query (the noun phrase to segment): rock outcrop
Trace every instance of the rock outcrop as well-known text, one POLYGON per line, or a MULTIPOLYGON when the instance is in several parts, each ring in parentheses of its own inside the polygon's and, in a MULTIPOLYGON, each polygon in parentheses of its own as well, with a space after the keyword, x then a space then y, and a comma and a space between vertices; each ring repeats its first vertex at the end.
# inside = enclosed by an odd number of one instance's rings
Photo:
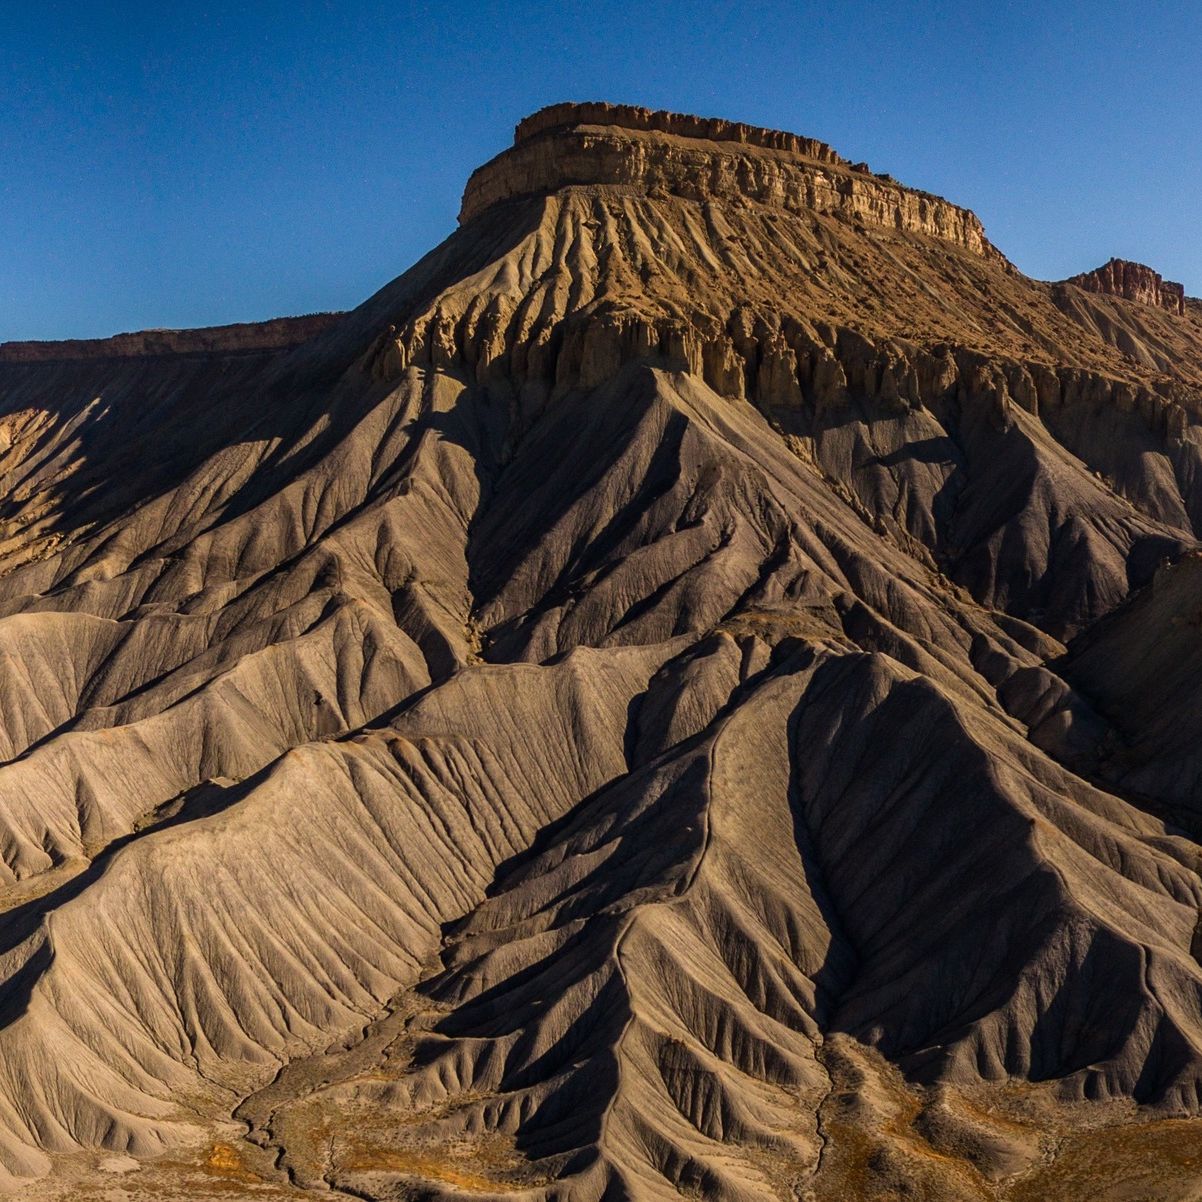
POLYGON ((128 352, 0 356, 0 1186, 29 1199, 349 1196, 375 1199, 519 1196, 529 1202, 909 1198, 1002 1202, 1197 1195, 1202 1169, 1179 1150, 1202 1131, 1202 862, 1195 651, 1202 524, 1202 319, 1021 275, 991 246, 969 212, 880 178, 803 137, 679 115, 589 105, 553 107, 521 123, 516 144, 472 177, 457 232, 363 305, 288 345, 133 335, 128 352))
POLYGON ((848 163, 819 141, 729 122, 596 103, 553 106, 524 120, 516 129, 514 146, 474 172, 464 193, 459 222, 467 223, 498 202, 573 187, 673 194, 695 202, 744 200, 794 213, 812 211, 945 239, 983 255, 998 258, 975 215, 930 194, 914 191, 848 163))
POLYGON ((1185 312, 1185 292, 1182 284, 1166 280, 1158 273, 1145 265, 1113 257, 1104 265, 1091 271, 1072 277, 1065 282, 1086 290, 1161 308, 1180 316, 1185 312))
MULTIPOLYGON (((514 144, 519 145, 547 132, 559 131, 582 125, 595 126, 617 126, 627 129, 721 143, 732 143, 781 151, 831 165, 848 166, 847 161, 829 146, 817 140, 784 131, 752 126, 719 118, 708 118, 603 102, 567 103, 550 105, 521 120, 515 128, 514 144)), ((868 170, 865 164, 856 169, 868 170)))

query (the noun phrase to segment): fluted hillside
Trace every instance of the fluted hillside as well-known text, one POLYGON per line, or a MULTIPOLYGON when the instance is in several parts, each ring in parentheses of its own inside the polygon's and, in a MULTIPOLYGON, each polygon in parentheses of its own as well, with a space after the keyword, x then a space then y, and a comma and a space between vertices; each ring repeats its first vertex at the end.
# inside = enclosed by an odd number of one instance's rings
POLYGON ((1027 279, 993 247, 973 214, 789 133, 619 106, 558 105, 521 122, 514 145, 472 174, 455 234, 354 311, 290 335, 0 355, 0 1189, 37 1199, 284 1197, 608 1200, 1191 1198, 1202 1185, 1192 1142, 1202 1131, 1202 815, 1193 786, 1198 535, 1202 529, 1202 305, 1129 295, 1115 274, 1053 284, 1027 279))

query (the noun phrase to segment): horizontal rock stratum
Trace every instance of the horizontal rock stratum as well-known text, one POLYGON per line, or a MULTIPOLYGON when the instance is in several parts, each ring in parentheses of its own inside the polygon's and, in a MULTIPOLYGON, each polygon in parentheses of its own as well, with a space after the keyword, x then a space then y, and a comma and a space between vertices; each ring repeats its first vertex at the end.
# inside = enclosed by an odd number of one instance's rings
POLYGON ((1202 920, 1196 637, 1202 600, 1202 305, 1154 303, 1111 271, 1094 286, 1029 280, 992 247, 972 213, 853 165, 816 140, 722 121, 591 103, 543 109, 468 183, 460 228, 355 311, 309 321, 0 353, 0 1187, 29 1199, 520 1198, 528 1202, 810 1199, 1191 1199, 1202 1189, 1202 920))
POLYGON ((813 211, 942 237, 983 255, 995 255, 975 214, 936 197, 907 188, 848 163, 823 143, 794 135, 730 122, 607 104, 564 104, 542 110, 517 125, 514 146, 474 172, 464 193, 459 222, 467 223, 496 203, 571 187, 600 187, 637 194, 667 194, 698 201, 751 201, 793 212, 813 211))

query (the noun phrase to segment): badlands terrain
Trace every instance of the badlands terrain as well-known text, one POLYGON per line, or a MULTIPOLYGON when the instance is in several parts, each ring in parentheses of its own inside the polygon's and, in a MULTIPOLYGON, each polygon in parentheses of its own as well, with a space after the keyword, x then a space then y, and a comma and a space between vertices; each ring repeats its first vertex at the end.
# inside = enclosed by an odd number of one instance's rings
POLYGON ((1202 1193, 1202 307, 1149 268, 1119 260, 1060 284, 1026 278, 992 245, 975 215, 791 133, 591 103, 544 109, 468 181, 458 230, 354 312, 210 331, 156 331, 95 343, 0 346, 0 1189, 30 1200, 511 1198, 522 1202, 1187 1200, 1202 1193))

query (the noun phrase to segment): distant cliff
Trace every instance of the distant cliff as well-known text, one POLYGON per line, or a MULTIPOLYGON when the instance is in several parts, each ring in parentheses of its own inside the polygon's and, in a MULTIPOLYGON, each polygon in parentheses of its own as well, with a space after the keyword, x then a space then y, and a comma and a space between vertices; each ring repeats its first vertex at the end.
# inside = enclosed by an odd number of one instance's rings
POLYGON ((331 326, 341 317, 340 313, 327 312, 295 317, 283 317, 255 323, 243 323, 191 329, 157 329, 116 335, 105 340, 15 341, 0 343, 0 362, 29 362, 142 357, 195 353, 259 351, 289 347, 307 341, 331 326))
POLYGON ((1166 280, 1158 273, 1146 265, 1113 257, 1104 265, 1092 271, 1072 277, 1065 282, 1092 292, 1115 296, 1161 308, 1182 316, 1185 310, 1185 293, 1183 284, 1166 280))

